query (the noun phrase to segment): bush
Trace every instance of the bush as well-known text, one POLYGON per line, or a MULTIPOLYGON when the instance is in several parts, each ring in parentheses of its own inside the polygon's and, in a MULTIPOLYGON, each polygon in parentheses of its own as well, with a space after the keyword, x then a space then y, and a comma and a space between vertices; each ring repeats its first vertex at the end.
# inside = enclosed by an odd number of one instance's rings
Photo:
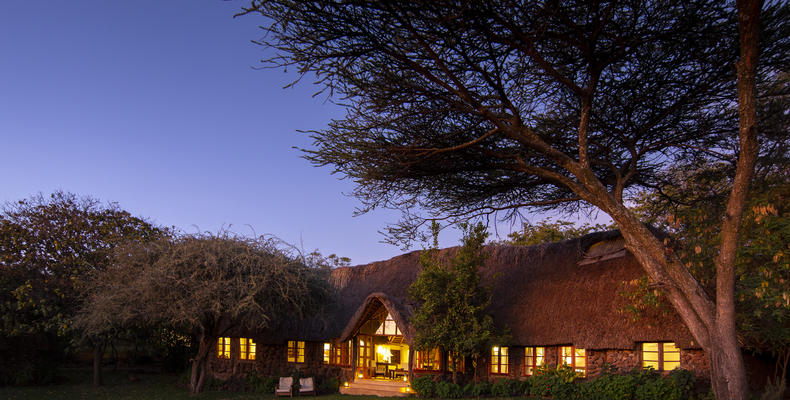
POLYGON ((466 396, 477 397, 485 397, 491 395, 491 384, 487 382, 481 382, 476 384, 472 383, 468 384, 464 387, 464 393, 466 396))
POLYGON ((436 389, 436 384, 431 376, 424 376, 413 379, 411 385, 411 389, 417 393, 419 397, 425 398, 429 398, 436 397, 437 394, 436 389))
POLYGON ((336 394, 339 390, 340 384, 338 380, 334 377, 328 377, 321 380, 317 385, 316 389, 319 394, 336 394))
POLYGON ((251 372, 247 376, 247 385, 250 391, 257 393, 274 393, 274 391, 278 382, 278 378, 270 376, 264 377, 262 378, 256 374, 251 372))
POLYGON ((669 377, 675 385, 675 398, 679 400, 685 400, 691 398, 696 380, 695 374, 691 371, 677 368, 669 373, 669 377))
POLYGON ((530 395, 535 396, 547 396, 552 395, 553 389, 559 385, 564 383, 561 378, 553 374, 547 373, 541 373, 532 376, 529 380, 530 384, 530 395))
POLYGON ((496 397, 508 397, 518 395, 520 385, 518 380, 512 379, 500 379, 495 382, 491 387, 491 394, 496 397))
POLYGON ((591 400, 629 400, 633 398, 637 385, 637 378, 632 374, 623 375, 617 374, 605 373, 596 379, 584 384, 587 397, 591 400))
POLYGON ((457 384, 450 382, 443 381, 436 384, 435 387, 436 393, 440 398, 445 399, 459 398, 463 396, 463 391, 461 387, 457 384))
POLYGON ((675 400, 675 387, 672 381, 659 376, 647 380, 636 388, 634 395, 634 400, 675 400))

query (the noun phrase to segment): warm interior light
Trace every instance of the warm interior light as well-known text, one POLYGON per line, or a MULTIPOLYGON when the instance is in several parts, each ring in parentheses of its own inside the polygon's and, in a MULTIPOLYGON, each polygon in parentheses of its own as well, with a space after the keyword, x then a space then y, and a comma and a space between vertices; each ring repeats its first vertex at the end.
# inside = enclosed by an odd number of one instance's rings
POLYGON ((377 346, 376 352, 381 355, 383 361, 387 363, 390 363, 391 359, 391 353, 388 349, 383 346, 377 346))
POLYGON ((343 386, 347 388, 348 386, 349 388, 349 383, 348 382, 344 382, 343 386))
POLYGON ((363 374, 361 373, 359 373, 358 376, 359 378, 363 378, 363 374))

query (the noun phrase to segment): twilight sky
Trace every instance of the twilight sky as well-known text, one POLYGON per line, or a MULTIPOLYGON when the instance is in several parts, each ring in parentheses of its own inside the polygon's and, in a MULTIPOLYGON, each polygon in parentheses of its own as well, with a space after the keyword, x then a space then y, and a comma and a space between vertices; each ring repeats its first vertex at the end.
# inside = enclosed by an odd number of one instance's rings
MULTIPOLYGON (((0 8, 0 204, 59 189, 118 203, 122 208, 164 226, 176 226, 186 232, 215 231, 224 226, 243 234, 273 234, 302 248, 351 257, 352 265, 390 258, 402 252, 398 247, 380 243, 379 230, 399 217, 397 213, 380 210, 360 217, 351 217, 358 201, 343 194, 352 191, 351 183, 330 175, 328 168, 313 168, 293 147, 309 147, 310 138, 296 130, 322 129, 332 117, 342 117, 342 109, 312 95, 318 89, 307 81, 287 90, 282 88, 296 77, 281 70, 255 70, 264 51, 249 41, 261 37, 260 16, 232 17, 247 1, 197 0, 2 0, 0 8)), ((441 246, 457 245, 457 232, 446 232, 441 238, 441 246)))

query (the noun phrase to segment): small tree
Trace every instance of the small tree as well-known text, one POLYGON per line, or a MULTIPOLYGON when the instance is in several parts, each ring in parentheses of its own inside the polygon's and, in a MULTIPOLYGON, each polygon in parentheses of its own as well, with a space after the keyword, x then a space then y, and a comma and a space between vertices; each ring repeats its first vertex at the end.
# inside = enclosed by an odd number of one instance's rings
POLYGON ((409 290, 409 297, 419 304, 412 320, 416 333, 413 346, 418 350, 440 348, 450 356, 453 363, 453 381, 457 382, 458 361, 466 357, 477 358, 484 354, 486 348, 496 341, 504 340, 503 335, 498 334, 491 316, 485 313, 491 299, 490 291, 480 285, 479 269, 487 257, 483 246, 488 235, 483 224, 471 225, 461 224, 464 234, 457 255, 447 264, 440 259, 437 240, 439 227, 435 222, 432 227, 434 238, 433 247, 423 253, 420 258, 421 272, 409 290))
POLYGON ((326 269, 314 269, 305 264, 302 257, 296 256, 275 239, 248 239, 222 232, 216 235, 188 235, 141 246, 137 245, 120 249, 114 265, 98 277, 91 299, 91 305, 81 317, 81 324, 89 331, 103 331, 118 326, 161 323, 193 332, 198 339, 198 349, 192 360, 190 383, 191 394, 200 392, 204 383, 207 363, 216 340, 234 328, 262 329, 270 326, 271 322, 279 318, 298 318, 317 308, 328 300, 328 281, 320 273, 326 269))
MULTIPOLYGON (((80 345, 87 340, 94 350, 94 384, 101 385, 100 365, 107 339, 105 335, 86 335, 74 323, 73 317, 84 305, 90 282, 94 275, 108 268, 115 248, 128 241, 145 242, 166 235, 167 231, 131 214, 114 204, 105 204, 91 197, 81 197, 67 192, 56 192, 47 197, 40 195, 4 205, 0 214, 0 313, 0 336, 6 340, 13 338, 34 337, 64 340, 67 344, 80 345)), ((11 346, 1 346, 16 351, 24 351, 11 346)))

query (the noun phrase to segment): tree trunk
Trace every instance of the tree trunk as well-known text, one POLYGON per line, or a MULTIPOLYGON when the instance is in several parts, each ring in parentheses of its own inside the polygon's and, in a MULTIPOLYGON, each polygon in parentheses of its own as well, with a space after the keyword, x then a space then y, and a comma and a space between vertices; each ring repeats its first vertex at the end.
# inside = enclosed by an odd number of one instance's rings
POLYGON ((102 360, 105 346, 104 342, 100 340, 95 340, 93 347, 93 385, 97 387, 103 385, 102 372, 102 360))
POLYGON ((201 332, 199 339, 199 344, 198 353, 195 358, 192 359, 192 367, 190 379, 190 394, 198 394, 202 389, 205 378, 205 371, 210 351, 216 338, 214 338, 201 332))

